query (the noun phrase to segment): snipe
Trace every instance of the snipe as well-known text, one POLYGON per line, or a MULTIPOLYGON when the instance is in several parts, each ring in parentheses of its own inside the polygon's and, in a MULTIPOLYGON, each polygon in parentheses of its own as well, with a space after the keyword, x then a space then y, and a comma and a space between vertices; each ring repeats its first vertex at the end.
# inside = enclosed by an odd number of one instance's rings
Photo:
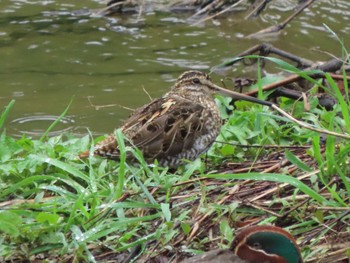
POLYGON ((278 227, 270 226, 253 226, 245 229, 237 235, 232 244, 230 249, 220 249, 207 252, 187 259, 180 263, 262 263, 302 263, 303 261, 301 257, 299 249, 292 235, 291 235, 286 231, 278 227))
MULTIPOLYGON (((180 76, 170 91, 163 96, 136 110, 125 122, 121 129, 130 144, 140 149, 145 159, 149 163, 153 163, 156 158, 161 166, 176 167, 183 164, 184 160, 194 160, 202 153, 208 150, 218 135, 222 124, 219 110, 212 95, 216 93, 231 97, 235 100, 244 100, 270 106, 270 102, 262 101, 246 95, 224 89, 212 83, 208 75, 199 71, 187 71, 180 76)), ((114 134, 112 134, 97 144, 94 151, 94 155, 98 155, 110 159, 119 160, 119 148, 114 134)), ((82 158, 87 157, 90 152, 85 152, 79 155, 82 158)), ((134 157, 128 156, 130 160, 134 157)))

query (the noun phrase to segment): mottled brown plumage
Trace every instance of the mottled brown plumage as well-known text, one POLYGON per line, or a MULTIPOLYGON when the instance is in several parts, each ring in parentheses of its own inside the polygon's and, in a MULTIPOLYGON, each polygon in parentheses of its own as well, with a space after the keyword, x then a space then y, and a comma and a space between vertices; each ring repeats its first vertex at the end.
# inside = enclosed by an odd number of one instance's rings
MULTIPOLYGON (((187 71, 180 76, 171 90, 162 97, 138 109, 129 117, 121 128, 123 133, 129 141, 130 144, 140 149, 146 161, 151 164, 156 158, 161 166, 176 167, 183 164, 184 160, 194 160, 202 153, 208 150, 215 140, 219 133, 222 123, 219 110, 212 95, 218 93, 240 99, 258 103, 265 105, 270 105, 270 103, 238 93, 224 89, 212 83, 208 75, 198 71, 187 71)), ((95 148, 94 154, 110 159, 119 160, 119 150, 114 134, 112 134, 105 139, 97 144, 95 148)), ((88 152, 80 154, 80 158, 88 156, 88 152)), ((132 160, 132 155, 128 157, 132 160)))

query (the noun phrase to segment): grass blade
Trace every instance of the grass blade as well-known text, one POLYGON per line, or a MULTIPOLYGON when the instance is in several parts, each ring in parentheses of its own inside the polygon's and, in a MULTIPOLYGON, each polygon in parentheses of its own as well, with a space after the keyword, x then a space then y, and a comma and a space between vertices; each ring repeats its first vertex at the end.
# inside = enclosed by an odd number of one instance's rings
POLYGON ((300 169, 306 172, 311 172, 312 169, 301 161, 300 159, 291 152, 288 150, 286 150, 285 153, 286 158, 293 164, 297 166, 300 169))
POLYGON ((54 159, 47 157, 38 156, 34 156, 32 157, 42 162, 44 162, 52 165, 63 170, 72 175, 83 180, 84 182, 89 183, 89 176, 76 169, 76 168, 64 162, 54 159))
POLYGON ((55 120, 43 134, 40 138, 40 139, 38 140, 42 142, 45 139, 48 134, 61 120, 67 113, 72 103, 73 103, 74 97, 72 97, 68 105, 61 115, 55 120))
POLYGON ((205 177, 221 180, 235 179, 238 180, 261 180, 277 182, 282 183, 286 183, 292 185, 297 188, 304 193, 308 195, 315 200, 321 203, 327 202, 325 198, 309 187, 297 179, 290 176, 288 176, 281 174, 266 174, 254 173, 251 173, 247 174, 214 174, 208 175, 205 177))
POLYGON ((0 129, 1 129, 9 113, 15 102, 15 100, 11 100, 9 104, 5 107, 5 109, 2 113, 0 117, 0 129))
POLYGON ((122 195, 123 193, 123 189, 125 180, 126 160, 126 147, 124 141, 124 136, 120 128, 115 133, 119 149, 120 155, 120 163, 118 177, 118 181, 116 189, 115 198, 115 199, 119 199, 122 195))

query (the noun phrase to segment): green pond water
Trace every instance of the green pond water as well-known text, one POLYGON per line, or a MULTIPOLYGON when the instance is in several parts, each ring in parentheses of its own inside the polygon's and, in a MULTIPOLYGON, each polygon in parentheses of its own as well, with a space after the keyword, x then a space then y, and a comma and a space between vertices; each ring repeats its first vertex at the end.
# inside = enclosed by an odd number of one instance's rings
MULTIPOLYGON (((253 45, 265 42, 311 60, 322 61, 331 59, 327 52, 341 57, 342 52, 339 44, 323 25, 328 25, 346 44, 350 43, 350 2, 345 0, 329 1, 317 1, 287 26, 281 33, 267 36, 262 39, 248 39, 243 37, 281 21, 291 15, 297 1, 272 1, 260 17, 248 20, 243 19, 248 14, 247 5, 242 5, 239 12, 192 26, 188 19, 189 13, 182 14, 154 12, 145 14, 116 15, 112 17, 74 16, 72 11, 84 8, 100 8, 104 6, 102 2, 89 0, 81 1, 58 0, 54 1, 16 0, 0 1, 0 103, 1 109, 13 99, 17 100, 5 124, 8 135, 19 136, 25 133, 33 137, 40 136, 63 111, 74 95, 74 101, 68 113, 51 135, 58 134, 65 130, 78 135, 87 134, 89 129, 94 135, 111 133, 131 112, 123 107, 136 108, 150 101, 145 89, 154 99, 167 91, 179 74, 188 69, 197 69, 206 71, 253 45)), ((228 73, 232 77, 247 76, 254 76, 255 72, 240 68, 231 68, 228 73)), ((213 74, 213 78, 217 83, 222 76, 213 74)))

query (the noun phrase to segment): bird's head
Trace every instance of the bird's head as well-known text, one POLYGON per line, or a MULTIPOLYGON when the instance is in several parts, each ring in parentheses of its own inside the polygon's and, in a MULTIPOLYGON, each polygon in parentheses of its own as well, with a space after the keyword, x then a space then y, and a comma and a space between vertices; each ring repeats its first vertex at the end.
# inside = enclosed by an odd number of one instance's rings
POLYGON ((170 92, 179 94, 181 96, 185 96, 190 98, 196 96, 196 95, 200 96, 204 94, 205 95, 210 96, 213 94, 220 94, 225 96, 230 97, 234 100, 243 100, 264 105, 271 106, 271 103, 267 101, 263 101, 256 98, 223 88, 213 83, 210 78, 209 75, 200 71, 196 71, 187 71, 180 75, 177 80, 174 86, 170 92))
POLYGON ((242 259, 248 262, 285 263, 303 263, 299 249, 292 235, 281 228, 272 226, 252 226, 241 231, 236 237, 231 246, 232 251, 242 259))

